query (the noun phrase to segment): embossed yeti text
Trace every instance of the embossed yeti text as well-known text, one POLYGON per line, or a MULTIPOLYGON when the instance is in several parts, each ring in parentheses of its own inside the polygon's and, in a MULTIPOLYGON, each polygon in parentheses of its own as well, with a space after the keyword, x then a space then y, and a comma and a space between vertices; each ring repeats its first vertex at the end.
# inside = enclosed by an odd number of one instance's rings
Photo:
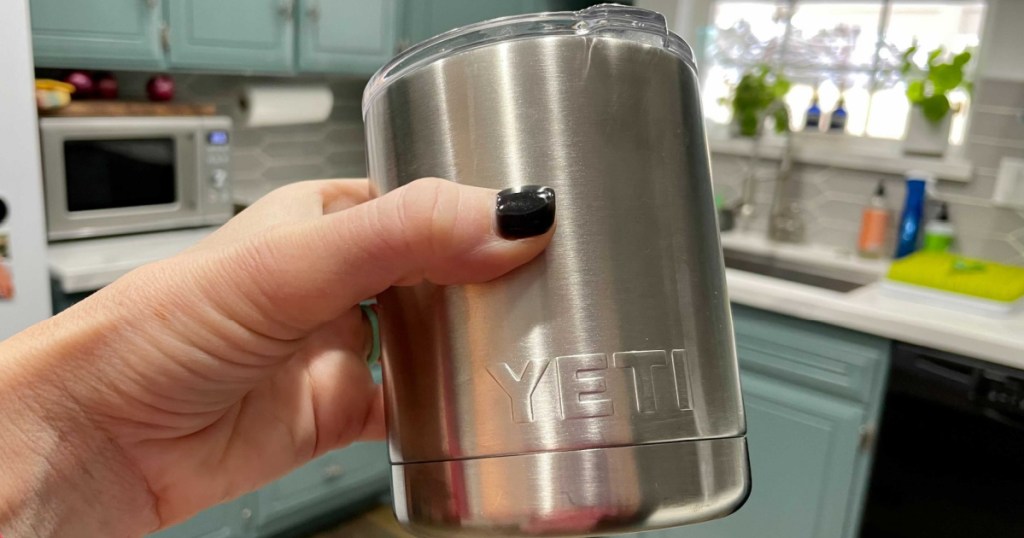
POLYGON ((511 400, 513 421, 519 423, 535 422, 537 405, 557 405, 558 409, 553 418, 570 419, 614 416, 618 409, 630 409, 634 413, 646 415, 672 413, 691 410, 689 386, 684 349, 676 349, 669 352, 661 350, 618 352, 612 354, 610 363, 608 355, 603 353, 562 356, 551 359, 528 360, 517 370, 507 363, 500 363, 488 367, 489 374, 511 400), (537 391, 544 386, 543 396, 538 396, 537 391))

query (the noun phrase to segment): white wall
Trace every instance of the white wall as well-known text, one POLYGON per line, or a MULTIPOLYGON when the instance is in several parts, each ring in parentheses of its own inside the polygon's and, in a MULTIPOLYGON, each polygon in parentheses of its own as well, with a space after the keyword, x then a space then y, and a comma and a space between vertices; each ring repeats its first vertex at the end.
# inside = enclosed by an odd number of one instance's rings
POLYGON ((982 41, 982 47, 979 70, 982 77, 996 78, 1019 81, 1024 81, 1024 29, 1024 0, 988 0, 988 9, 982 41))
POLYGON ((27 0, 0 0, 0 108, 0 195, 8 206, 9 214, 6 222, 0 225, 0 232, 9 234, 10 258, 7 262, 13 273, 15 294, 12 301, 0 300, 0 340, 50 315, 51 311, 48 272, 46 262, 45 224, 34 92, 34 78, 27 0))

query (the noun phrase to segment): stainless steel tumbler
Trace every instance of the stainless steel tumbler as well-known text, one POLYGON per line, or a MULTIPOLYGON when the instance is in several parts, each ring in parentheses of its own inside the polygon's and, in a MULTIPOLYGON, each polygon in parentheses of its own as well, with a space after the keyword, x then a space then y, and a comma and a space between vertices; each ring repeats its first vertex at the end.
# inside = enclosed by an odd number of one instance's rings
POLYGON ((502 18, 445 33, 405 52, 373 77, 364 96, 370 179, 380 194, 426 176, 497 189, 534 184, 552 186, 557 194, 557 228, 550 246, 539 258, 495 281, 477 285, 440 287, 428 284, 393 289, 380 297, 388 430, 396 516, 418 535, 589 535, 646 530, 709 520, 732 513, 745 501, 750 488, 744 419, 696 73, 689 46, 668 30, 661 15, 641 9, 607 5, 580 11, 502 18))

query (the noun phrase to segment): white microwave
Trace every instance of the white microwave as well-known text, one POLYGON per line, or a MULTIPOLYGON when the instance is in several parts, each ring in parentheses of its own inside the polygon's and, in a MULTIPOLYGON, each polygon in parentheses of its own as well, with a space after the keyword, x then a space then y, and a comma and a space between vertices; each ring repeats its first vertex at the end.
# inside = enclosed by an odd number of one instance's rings
POLYGON ((48 235, 50 241, 222 224, 232 216, 230 169, 231 119, 223 116, 171 116, 167 117, 61 117, 40 119, 40 129, 48 235))

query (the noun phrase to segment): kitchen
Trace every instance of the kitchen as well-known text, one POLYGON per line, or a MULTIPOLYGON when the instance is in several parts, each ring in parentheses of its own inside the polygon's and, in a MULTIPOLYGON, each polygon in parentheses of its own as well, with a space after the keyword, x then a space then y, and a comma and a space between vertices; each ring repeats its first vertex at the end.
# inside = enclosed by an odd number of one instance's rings
MULTIPOLYGON (((1024 444, 1024 313, 1020 310, 1019 267, 1024 266, 1024 70, 1017 58, 1024 6, 1011 0, 919 2, 898 0, 765 2, 648 0, 633 4, 663 13, 669 27, 692 46, 696 55, 750 444, 751 494, 739 512, 718 521, 650 532, 648 536, 1021 536, 1017 481, 1024 473, 1016 455, 1024 444), (965 267, 966 274, 1002 274, 993 281, 960 281, 961 289, 931 279, 939 262, 965 267), (945 104, 934 124, 925 117, 924 99, 945 104), (942 75, 946 96, 929 95, 942 75)), ((443 31, 503 15, 584 8, 587 2, 429 0, 364 2, 311 0, 277 2, 96 0, 68 5, 54 0, 17 1, 0 6, 0 43, 12 53, 0 60, 8 76, 0 109, 9 126, 1 136, 4 267, 14 278, 0 305, 0 335, 5 337, 72 305, 136 267, 175 255, 204 238, 228 217, 279 187, 304 179, 368 176, 362 101, 368 78, 398 52, 443 31), (203 148, 169 157, 198 171, 190 181, 216 192, 198 206, 211 209, 169 219, 137 208, 161 205, 177 179, 117 202, 90 197, 107 178, 60 173, 83 132, 97 139, 170 136, 203 148), (82 221, 95 208, 116 213, 82 221)), ((389 517, 389 464, 384 443, 359 443, 323 456, 276 481, 157 534, 164 537, 308 535, 397 534, 392 521, 366 532, 366 521, 389 517)), ((166 148, 135 146, 132 151, 166 154, 166 148)))

